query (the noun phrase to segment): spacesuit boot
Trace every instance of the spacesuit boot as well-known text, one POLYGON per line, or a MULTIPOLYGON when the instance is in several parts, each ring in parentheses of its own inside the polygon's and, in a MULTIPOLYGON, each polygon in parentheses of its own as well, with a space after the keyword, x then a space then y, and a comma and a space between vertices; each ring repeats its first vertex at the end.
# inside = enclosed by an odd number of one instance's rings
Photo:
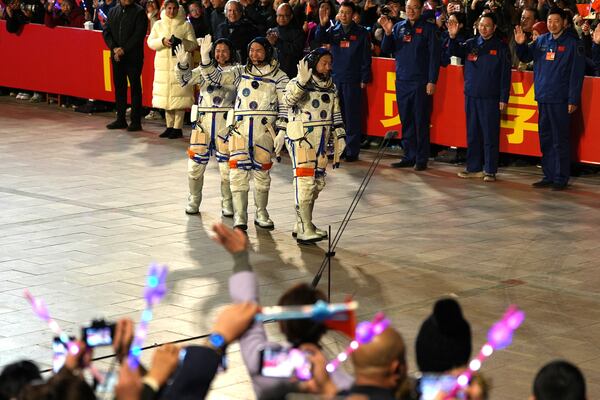
POLYGON ((232 193, 230 188, 229 173, 229 165, 225 162, 221 162, 223 163, 219 163, 219 168, 221 176, 221 194, 222 198, 221 202, 222 208, 222 215, 229 218, 233 217, 234 213, 232 201, 232 193))
POLYGON ((328 232, 325 230, 320 229, 313 224, 312 222, 312 218, 315 201, 314 200, 310 202, 310 206, 311 224, 313 229, 317 234, 321 236, 322 239, 326 239, 328 236, 328 232))
POLYGON ((299 243, 311 243, 319 241, 324 238, 316 232, 312 223, 312 214, 311 210, 310 203, 304 202, 298 203, 297 212, 299 217, 298 228, 296 239, 299 243))
POLYGON ((186 214, 192 215, 199 213, 199 206, 201 202, 202 198, 202 190, 204 177, 202 175, 199 179, 188 178, 188 180, 190 193, 188 197, 188 204, 185 210, 186 214))
POLYGON ((248 196, 248 191, 233 191, 232 194, 232 199, 234 215, 233 214, 234 224, 234 228, 238 228, 243 230, 247 230, 247 218, 248 196))
POLYGON ((270 230, 274 229, 274 223, 270 218, 266 208, 268 203, 268 198, 269 192, 263 191, 254 191, 254 196, 256 208, 256 212, 254 224, 264 229, 270 230))

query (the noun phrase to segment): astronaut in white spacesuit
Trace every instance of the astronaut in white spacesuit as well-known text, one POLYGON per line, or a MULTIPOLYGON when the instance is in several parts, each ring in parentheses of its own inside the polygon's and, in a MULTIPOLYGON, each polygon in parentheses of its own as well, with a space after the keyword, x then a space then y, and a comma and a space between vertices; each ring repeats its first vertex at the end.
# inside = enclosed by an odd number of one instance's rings
MULTIPOLYGON (((199 67, 192 70, 190 66, 189 55, 180 44, 176 49, 176 55, 178 62, 175 68, 175 73, 178 81, 182 86, 199 84, 199 92, 197 106, 192 108, 192 120, 195 124, 190 139, 188 167, 188 179, 190 192, 186 209, 186 214, 198 214, 202 196, 202 191, 205 169, 211 155, 215 155, 218 162, 221 179, 222 215, 226 217, 233 217, 232 195, 230 190, 229 165, 228 131, 226 121, 228 111, 232 110, 236 94, 234 85, 215 85, 203 78, 199 67)), ((235 51, 231 42, 227 39, 220 39, 213 44, 210 54, 211 63, 220 71, 231 66, 235 60, 235 51)))
POLYGON ((271 181, 270 172, 272 165, 272 156, 279 153, 284 144, 284 138, 287 121, 287 108, 283 100, 284 91, 289 79, 285 73, 279 69, 278 63, 273 54, 273 48, 266 38, 258 37, 252 40, 248 46, 248 61, 246 65, 237 65, 221 71, 210 62, 211 36, 207 35, 201 41, 201 72, 204 78, 217 85, 234 85, 236 89, 236 98, 233 112, 229 121, 230 181, 233 201, 234 219, 234 227, 247 230, 247 213, 250 170, 254 180, 254 197, 256 208, 254 224, 265 229, 273 229, 274 225, 266 209, 271 181))
POLYGON ((288 108, 288 122, 285 140, 292 163, 294 174, 295 205, 297 217, 292 235, 300 242, 314 242, 327 238, 327 232, 319 229, 312 223, 312 215, 315 201, 325 186, 325 170, 328 162, 327 146, 331 138, 334 145, 334 153, 333 168, 338 167, 340 158, 345 148, 345 133, 337 91, 331 79, 332 54, 324 48, 316 48, 298 64, 298 76, 290 81, 287 86, 284 99, 288 108))

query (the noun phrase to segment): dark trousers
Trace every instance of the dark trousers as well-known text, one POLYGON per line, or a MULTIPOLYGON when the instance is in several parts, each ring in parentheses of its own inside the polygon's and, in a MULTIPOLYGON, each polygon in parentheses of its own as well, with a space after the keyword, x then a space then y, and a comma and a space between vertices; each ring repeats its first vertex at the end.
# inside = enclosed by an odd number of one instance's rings
POLYGON ((467 125, 467 163, 466 170, 469 172, 479 172, 483 170, 489 174, 496 174, 498 165, 499 145, 500 121, 499 99, 490 99, 476 98, 465 96, 465 106, 467 125))
POLYGON ((119 62, 112 60, 114 89, 115 91, 115 97, 117 112, 117 119, 125 121, 126 110, 127 106, 127 93, 128 79, 131 89, 131 123, 140 123, 142 110, 142 94, 141 77, 143 62, 138 61, 130 62, 123 60, 119 62))
POLYGON ((401 142, 404 152, 404 159, 417 164, 427 164, 430 153, 430 124, 431 102, 430 96, 426 95, 426 85, 409 81, 396 81, 396 88, 397 104, 402 126, 402 138, 401 142))
POLYGON ((538 126, 540 142, 540 146, 542 154, 542 167, 545 180, 558 184, 567 184, 570 176, 570 117, 567 103, 538 103, 538 109, 539 113, 538 126))
POLYGON ((362 130, 361 126, 362 120, 362 90, 359 83, 346 83, 334 82, 337 88, 340 101, 341 110, 346 132, 346 156, 355 157, 359 156, 362 134, 362 130))

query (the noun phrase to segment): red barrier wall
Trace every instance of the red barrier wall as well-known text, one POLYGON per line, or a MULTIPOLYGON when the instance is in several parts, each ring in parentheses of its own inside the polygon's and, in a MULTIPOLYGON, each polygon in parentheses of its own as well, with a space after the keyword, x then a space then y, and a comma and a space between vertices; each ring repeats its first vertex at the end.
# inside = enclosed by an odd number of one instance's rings
MULTIPOLYGON (((111 72, 110 53, 104 43, 101 32, 59 27, 53 29, 40 25, 27 25, 19 35, 10 34, 6 31, 5 22, 0 20, 0 86, 54 93, 101 100, 114 101, 111 72)), ((502 152, 538 156, 537 113, 534 97, 532 73, 513 71, 509 106, 502 120, 500 148, 502 152)), ((449 66, 441 69, 433 106, 431 141, 438 144, 461 147, 466 147, 466 142, 462 67, 449 66)), ((370 135, 381 136, 390 129, 400 129, 400 121, 396 110, 394 61, 390 59, 373 58, 373 81, 366 89, 367 105, 365 128, 370 135)), ((581 108, 573 115, 572 136, 574 158, 583 162, 600 164, 600 114, 593 111, 593 104, 600 104, 600 79, 586 77, 583 88, 581 108)), ((142 81, 144 106, 151 106, 154 52, 146 47, 142 81)))
MULTIPOLYGON (((536 156, 540 156, 537 120, 537 104, 534 99, 533 73, 513 71, 509 102, 506 112, 502 115, 501 126, 500 152, 536 156)), ((464 108, 463 79, 463 67, 449 66, 440 70, 440 75, 433 101, 433 111, 431 121, 431 142, 451 146, 466 147, 466 124, 464 108)), ((366 130, 370 135, 383 136, 387 130, 401 128, 395 100, 395 82, 394 59, 373 58, 373 70, 374 82, 367 87, 367 107, 366 130)), ((587 163, 600 163, 600 113, 594 111, 593 104, 600 104, 600 78, 586 77, 584 81, 581 107, 573 114, 571 127, 573 158, 587 163)))

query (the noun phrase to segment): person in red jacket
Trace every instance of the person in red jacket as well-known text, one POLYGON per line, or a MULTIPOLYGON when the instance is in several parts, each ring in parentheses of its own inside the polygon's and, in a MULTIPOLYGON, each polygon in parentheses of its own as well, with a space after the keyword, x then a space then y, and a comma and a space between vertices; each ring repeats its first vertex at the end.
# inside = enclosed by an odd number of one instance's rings
POLYGON ((45 25, 52 28, 56 26, 62 26, 78 28, 83 28, 85 20, 84 13, 81 8, 74 4, 73 0, 62 0, 60 7, 56 1, 56 3, 52 1, 47 3, 46 13, 44 21, 45 25))

